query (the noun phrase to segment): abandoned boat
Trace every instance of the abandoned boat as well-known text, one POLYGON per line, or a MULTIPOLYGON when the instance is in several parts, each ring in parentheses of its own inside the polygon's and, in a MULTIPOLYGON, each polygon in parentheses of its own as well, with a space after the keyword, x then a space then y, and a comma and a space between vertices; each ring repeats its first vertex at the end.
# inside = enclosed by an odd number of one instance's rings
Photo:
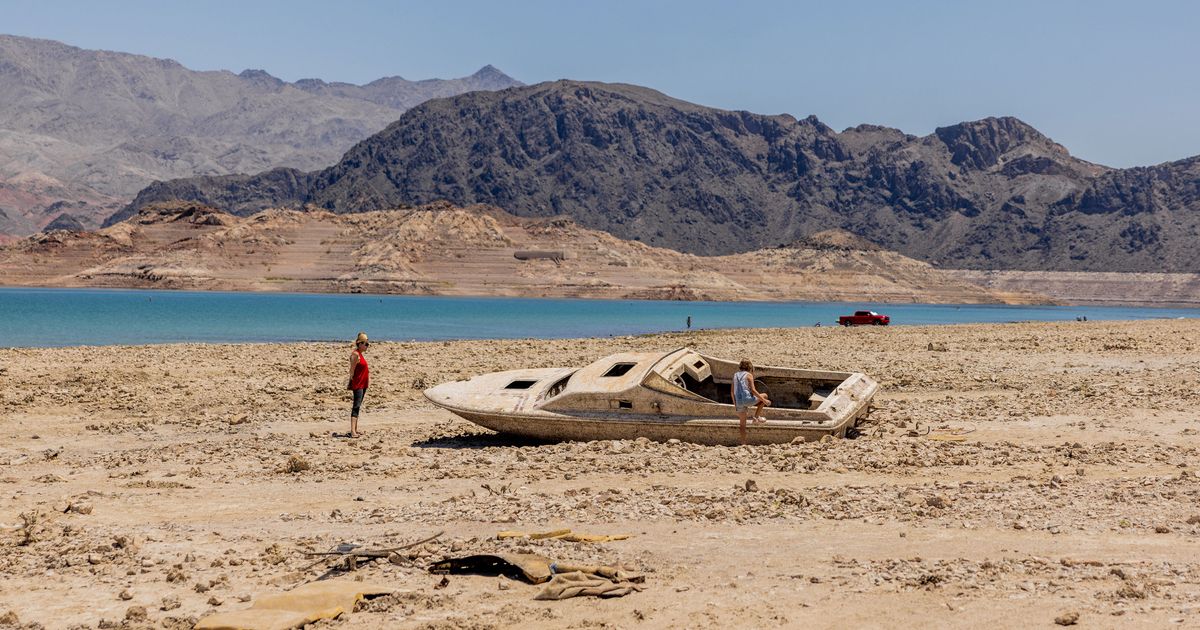
MULTIPOLYGON (((542 440, 592 440, 649 438, 658 441, 673 439, 709 445, 739 445, 739 424, 731 397, 730 384, 739 363, 704 355, 686 347, 669 352, 614 354, 580 368, 525 369, 492 373, 439 385, 423 392, 427 400, 476 424, 500 432, 542 440)), ((773 404, 764 413, 768 422, 747 427, 747 444, 787 443, 795 439, 814 440, 826 435, 842 436, 866 414, 879 385, 864 374, 761 366, 755 368, 756 388, 769 396, 773 404)))

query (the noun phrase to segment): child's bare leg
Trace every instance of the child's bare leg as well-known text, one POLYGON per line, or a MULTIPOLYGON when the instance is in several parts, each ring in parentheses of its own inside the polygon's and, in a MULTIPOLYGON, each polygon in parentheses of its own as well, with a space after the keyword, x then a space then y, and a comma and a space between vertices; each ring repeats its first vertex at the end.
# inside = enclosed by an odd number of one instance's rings
POLYGON ((755 421, 759 423, 767 421, 762 414, 763 408, 770 405, 770 400, 764 396, 760 396, 755 411, 755 421))

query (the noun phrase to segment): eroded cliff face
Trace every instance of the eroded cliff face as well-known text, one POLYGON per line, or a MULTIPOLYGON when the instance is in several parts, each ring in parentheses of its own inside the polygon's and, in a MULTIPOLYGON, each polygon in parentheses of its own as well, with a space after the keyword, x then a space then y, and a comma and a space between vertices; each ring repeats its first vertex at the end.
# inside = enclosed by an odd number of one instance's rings
POLYGON ((310 204, 342 214, 445 199, 459 204, 488 203, 522 216, 569 215, 586 226, 645 243, 701 254, 725 254, 782 244, 830 228, 843 229, 910 256, 945 267, 970 268, 1156 271, 1200 271, 1200 262, 1188 236, 1198 230, 1200 177, 1195 159, 1139 169, 1114 170, 1073 158, 1066 149, 1016 118, 990 118, 941 128, 923 138, 868 124, 837 133, 812 117, 801 119, 711 109, 676 100, 649 89, 627 85, 561 81, 492 93, 475 93, 424 103, 378 134, 353 147, 334 167, 295 177, 307 183, 279 193, 278 172, 233 180, 196 179, 161 183, 147 188, 117 220, 148 203, 177 198, 195 199, 243 214, 274 206, 310 204))
POLYGON ((987 290, 841 231, 827 231, 785 247, 717 257, 703 257, 620 239, 606 232, 585 228, 566 217, 520 218, 490 206, 457 207, 445 203, 364 213, 338 214, 310 207, 305 211, 274 209, 241 218, 200 204, 176 202, 144 208, 127 220, 95 232, 51 231, 0 248, 0 270, 8 284, 54 286, 141 287, 279 291, 365 292, 455 295, 502 295, 648 299, 855 300, 921 302, 974 302, 1037 301, 1041 298, 987 290))

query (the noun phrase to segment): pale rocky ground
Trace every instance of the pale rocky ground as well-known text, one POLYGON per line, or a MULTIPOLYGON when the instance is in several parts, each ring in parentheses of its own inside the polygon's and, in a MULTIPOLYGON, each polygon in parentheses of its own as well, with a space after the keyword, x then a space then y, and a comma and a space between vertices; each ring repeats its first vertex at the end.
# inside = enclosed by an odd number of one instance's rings
POLYGON ((445 530, 442 539, 406 554, 400 565, 383 561, 358 568, 356 574, 401 590, 327 626, 377 628, 889 627, 1056 627, 1054 619, 1077 613, 1080 628, 1200 626, 1200 480, 1197 476, 1200 321, 1170 320, 1133 323, 1086 322, 928 327, 722 331, 620 338, 375 344, 369 355, 373 374, 360 440, 334 439, 330 432, 345 430, 348 402, 342 389, 349 346, 325 344, 202 345, 0 350, 0 627, 186 627, 208 611, 241 609, 256 598, 321 576, 302 553, 349 541, 391 547, 445 530), (820 443, 733 448, 637 442, 527 444, 491 434, 424 402, 420 387, 505 367, 581 364, 617 350, 681 347, 771 364, 865 371, 884 386, 863 437, 820 443), (646 591, 611 600, 533 601, 537 587, 488 577, 452 576, 444 588, 423 567, 445 556, 499 549, 528 550, 564 559, 616 564, 647 574, 646 591), (558 529, 633 537, 605 544, 496 541, 497 531, 558 529), (306 461, 309 470, 285 472, 290 457, 306 461))

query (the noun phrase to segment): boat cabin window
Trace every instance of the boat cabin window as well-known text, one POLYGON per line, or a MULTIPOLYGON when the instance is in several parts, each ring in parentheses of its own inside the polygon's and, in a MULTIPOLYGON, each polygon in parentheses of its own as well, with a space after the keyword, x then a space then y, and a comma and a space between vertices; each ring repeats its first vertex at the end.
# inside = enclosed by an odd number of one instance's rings
POLYGON ((618 402, 618 408, 623 409, 632 409, 633 406, 631 401, 626 401, 622 400, 618 402))
POLYGON ((602 375, 604 377, 619 377, 627 374, 630 370, 636 366, 636 363, 617 363, 602 375))
POLYGON ((706 366, 703 360, 698 360, 692 365, 696 368, 698 369, 702 369, 706 366))
POLYGON ((553 398, 564 391, 571 377, 573 376, 574 372, 560 379, 547 389, 545 396, 546 399, 553 398))
POLYGON ((514 380, 504 387, 504 389, 513 390, 521 390, 528 389, 538 382, 535 380, 514 380))

